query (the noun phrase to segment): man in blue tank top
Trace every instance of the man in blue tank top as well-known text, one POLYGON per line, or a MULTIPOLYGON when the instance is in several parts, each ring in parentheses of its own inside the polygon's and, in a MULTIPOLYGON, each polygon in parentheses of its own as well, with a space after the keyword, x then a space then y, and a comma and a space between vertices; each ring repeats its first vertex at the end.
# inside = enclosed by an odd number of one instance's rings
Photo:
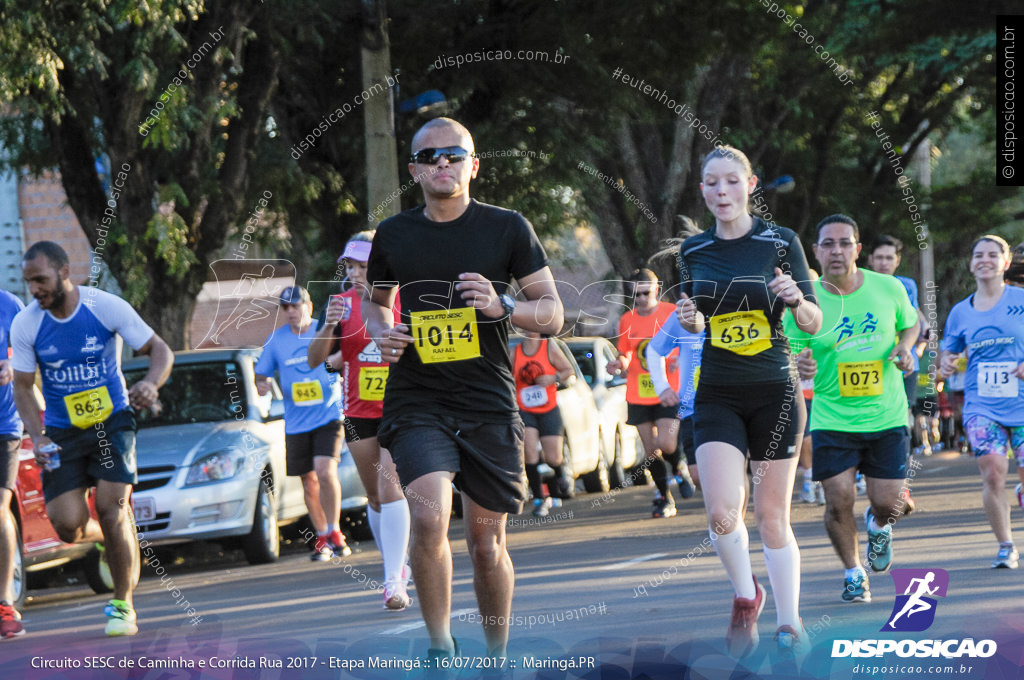
POLYGON ((57 243, 42 241, 31 246, 22 260, 22 272, 34 301, 15 317, 11 330, 15 404, 34 445, 36 460, 44 469, 42 480, 48 515, 59 537, 66 542, 101 542, 113 583, 113 597, 105 608, 107 636, 134 635, 138 630, 132 602, 133 576, 137 571, 138 547, 128 507, 132 485, 137 481, 134 409, 152 407, 173 365, 173 352, 124 299, 103 291, 71 284, 68 256, 57 243), (120 369, 121 338, 138 353, 151 356, 147 376, 128 389, 120 369), (45 429, 33 391, 37 367, 41 373, 45 405, 45 429), (99 523, 91 518, 85 494, 95 484, 94 500, 99 523), (55 444, 58 457, 47 449, 55 444))

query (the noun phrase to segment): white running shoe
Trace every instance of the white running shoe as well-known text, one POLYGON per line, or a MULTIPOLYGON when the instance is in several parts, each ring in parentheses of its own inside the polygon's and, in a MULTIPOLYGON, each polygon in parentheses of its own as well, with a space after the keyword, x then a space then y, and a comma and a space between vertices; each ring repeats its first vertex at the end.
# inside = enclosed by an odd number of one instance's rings
POLYGON ((407 592, 405 585, 400 581, 392 581, 385 584, 384 593, 384 601, 383 608, 390 611, 402 611, 409 607, 412 601, 407 592))
POLYGON ((804 478, 802 486, 802 490, 799 497, 803 503, 812 504, 816 503, 815 483, 809 478, 804 478))

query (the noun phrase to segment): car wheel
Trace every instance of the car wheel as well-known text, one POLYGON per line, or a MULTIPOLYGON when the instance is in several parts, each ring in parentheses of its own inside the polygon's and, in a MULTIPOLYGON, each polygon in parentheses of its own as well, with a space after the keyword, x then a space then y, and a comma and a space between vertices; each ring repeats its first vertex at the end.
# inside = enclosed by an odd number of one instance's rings
POLYGON ((612 488, 621 488, 625 485, 626 475, 622 465, 622 446, 621 433, 616 430, 614 441, 614 455, 608 470, 609 483, 612 488))
POLYGON ((23 607, 27 594, 27 576, 24 563, 24 550, 18 525, 13 516, 9 514, 9 528, 13 533, 15 545, 15 551, 13 557, 13 577, 11 587, 13 600, 11 604, 19 610, 23 607))
POLYGON ((261 476, 254 516, 252 530, 243 540, 242 547, 247 561, 251 564, 262 564, 271 563, 277 560, 280 552, 280 534, 276 514, 276 506, 273 493, 267 480, 261 476))
MULTIPOLYGON (((107 594, 113 592, 114 586, 109 566, 98 549, 93 548, 83 559, 83 570, 87 583, 96 594, 107 594)), ((133 535, 132 546, 138 554, 136 562, 137 569, 133 576, 132 588, 137 587, 141 573, 142 560, 137 539, 133 535)))
POLYGON ((603 438, 599 438, 599 446, 597 467, 592 471, 583 475, 582 478, 585 490, 589 493, 607 493, 610 489, 609 472, 607 458, 603 438))

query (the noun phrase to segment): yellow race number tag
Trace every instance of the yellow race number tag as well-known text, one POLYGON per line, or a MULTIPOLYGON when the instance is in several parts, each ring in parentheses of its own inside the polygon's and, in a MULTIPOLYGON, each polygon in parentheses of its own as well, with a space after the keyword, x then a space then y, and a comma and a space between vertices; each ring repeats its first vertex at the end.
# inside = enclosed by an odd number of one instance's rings
POLYGON ((321 384, 318 380, 307 381, 292 383, 291 389, 294 405, 300 407, 307 407, 322 404, 324 400, 321 384))
POLYGON ((651 398, 658 397, 658 394, 656 393, 650 373, 643 373, 638 376, 638 396, 641 398, 651 398))
POLYGON ((458 309, 410 312, 416 349, 421 361, 426 364, 467 360, 480 357, 479 341, 476 324, 476 309, 467 307, 458 309))
POLYGON ((83 391, 63 397, 66 406, 71 424, 76 428, 85 429, 105 420, 112 414, 113 405, 106 385, 83 391))
POLYGON ((763 310, 751 310, 713 316, 711 319, 712 345, 745 356, 752 356, 771 348, 771 330, 763 310))
POLYGON ((882 360, 859 362, 842 362, 838 364, 839 388, 841 397, 856 397, 877 396, 881 395, 883 390, 882 375, 883 364, 882 360))
POLYGON ((365 401, 382 401, 384 396, 385 388, 389 370, 389 367, 373 367, 365 366, 360 368, 359 375, 359 399, 365 401))

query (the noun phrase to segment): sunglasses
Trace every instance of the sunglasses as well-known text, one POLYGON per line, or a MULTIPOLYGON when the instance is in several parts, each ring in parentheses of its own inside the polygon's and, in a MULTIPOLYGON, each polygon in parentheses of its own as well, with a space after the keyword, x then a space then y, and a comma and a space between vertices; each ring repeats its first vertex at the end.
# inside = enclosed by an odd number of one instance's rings
POLYGON ((461 147, 455 146, 451 147, 431 148, 425 148, 410 155, 410 161, 414 163, 429 165, 436 165, 443 155, 452 164, 464 161, 468 158, 475 157, 474 152, 469 151, 461 147))

